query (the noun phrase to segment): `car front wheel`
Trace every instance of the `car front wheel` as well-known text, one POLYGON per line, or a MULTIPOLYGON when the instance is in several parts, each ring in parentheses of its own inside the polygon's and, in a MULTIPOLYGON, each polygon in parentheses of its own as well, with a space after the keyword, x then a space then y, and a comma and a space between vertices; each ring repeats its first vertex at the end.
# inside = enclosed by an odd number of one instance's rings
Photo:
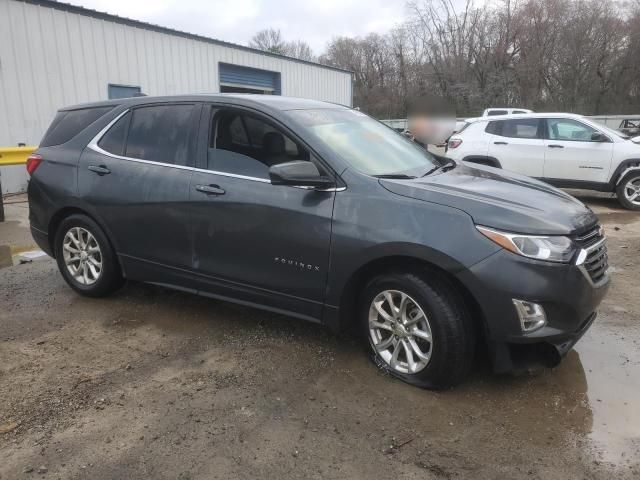
POLYGON ((80 214, 74 214, 64 219, 58 228, 55 240, 55 254, 59 269, 65 280, 74 290, 83 295, 97 297, 107 295, 120 286, 123 279, 114 253, 106 236, 97 223, 87 216, 80 214))
POLYGON ((376 277, 366 287, 361 299, 360 316, 363 330, 372 359, 379 368, 409 383, 423 388, 440 389, 450 387, 460 383, 469 372, 474 353, 475 341, 474 330, 461 298, 452 286, 436 274, 432 276, 426 273, 392 273, 376 277))
POLYGON ((640 171, 633 171, 624 176, 618 184, 616 189, 617 197, 622 206, 628 209, 635 210, 640 210, 640 171))

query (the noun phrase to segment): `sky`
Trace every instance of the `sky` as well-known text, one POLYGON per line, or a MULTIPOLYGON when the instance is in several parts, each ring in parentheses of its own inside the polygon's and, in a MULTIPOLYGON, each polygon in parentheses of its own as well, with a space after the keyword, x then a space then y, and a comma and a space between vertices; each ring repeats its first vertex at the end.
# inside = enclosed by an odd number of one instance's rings
POLYGON ((304 40, 311 46, 315 54, 321 54, 330 40, 338 36, 363 36, 370 32, 385 33, 404 20, 406 11, 406 0, 322 0, 316 1, 294 0, 155 0, 151 1, 129 0, 64 0, 68 3, 96 10, 239 44, 247 45, 253 34, 262 29, 272 27, 281 30, 284 40, 304 40))

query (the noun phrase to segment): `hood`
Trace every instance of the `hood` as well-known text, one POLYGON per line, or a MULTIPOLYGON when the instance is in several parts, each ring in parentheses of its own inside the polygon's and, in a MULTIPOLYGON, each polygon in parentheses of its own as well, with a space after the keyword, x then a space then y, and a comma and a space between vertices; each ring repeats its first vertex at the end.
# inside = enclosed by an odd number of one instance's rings
POLYGON ((636 136, 630 139, 633 143, 640 144, 640 136, 636 136))
POLYGON ((458 164, 454 169, 438 174, 410 180, 380 179, 381 185, 388 190, 399 195, 449 206, 462 210, 469 214, 476 224, 516 233, 537 234, 568 234, 588 229, 597 223, 597 218, 590 208, 568 194, 547 184, 525 176, 490 167, 458 164))

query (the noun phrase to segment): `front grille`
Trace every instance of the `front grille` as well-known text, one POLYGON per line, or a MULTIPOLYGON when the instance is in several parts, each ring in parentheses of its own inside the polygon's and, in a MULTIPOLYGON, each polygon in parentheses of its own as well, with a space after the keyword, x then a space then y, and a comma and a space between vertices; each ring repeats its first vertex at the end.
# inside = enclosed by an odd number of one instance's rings
POLYGON ((589 277, 594 284, 598 284, 605 279, 606 274, 608 267, 608 261, 607 248, 605 242, 602 242, 588 249, 588 253, 582 266, 589 277))
POLYGON ((582 248, 586 248, 597 243, 604 238, 602 226, 597 225, 596 226, 585 232, 581 234, 574 237, 575 242, 582 248))
POLYGON ((582 250, 577 260, 579 267, 585 275, 594 285, 598 285, 606 280, 608 265, 607 249, 603 229, 600 225, 596 225, 585 232, 572 236, 575 244, 582 250))

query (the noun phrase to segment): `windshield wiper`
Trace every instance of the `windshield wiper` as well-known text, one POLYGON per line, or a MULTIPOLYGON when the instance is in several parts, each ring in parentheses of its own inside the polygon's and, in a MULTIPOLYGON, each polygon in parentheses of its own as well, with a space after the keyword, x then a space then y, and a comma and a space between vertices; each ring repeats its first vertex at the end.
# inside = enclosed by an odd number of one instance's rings
POLYGON ((375 175, 373 176, 377 178, 388 179, 413 179, 417 178, 417 177, 409 175, 397 173, 391 173, 393 174, 387 174, 375 175))
POLYGON ((436 166, 429 170, 423 175, 421 176, 427 176, 432 174, 439 170, 443 172, 450 170, 456 167, 457 164, 452 160, 448 160, 447 162, 441 165, 436 166))

